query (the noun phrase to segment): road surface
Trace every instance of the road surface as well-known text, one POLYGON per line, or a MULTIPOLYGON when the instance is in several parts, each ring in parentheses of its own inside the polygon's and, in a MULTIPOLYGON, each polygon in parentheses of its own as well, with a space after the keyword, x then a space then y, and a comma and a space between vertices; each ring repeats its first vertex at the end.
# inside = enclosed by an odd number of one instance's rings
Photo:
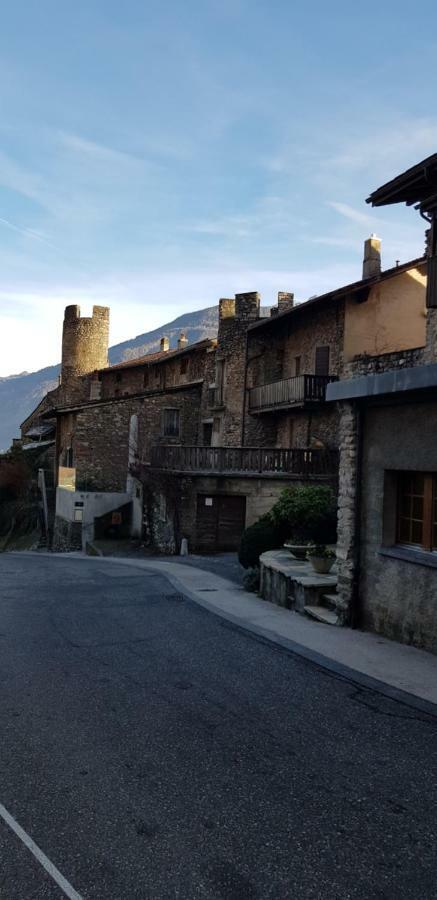
POLYGON ((162 576, 103 561, 4 554, 0 560, 0 900, 79 897, 89 900, 247 900, 413 898, 437 898, 437 719, 332 676, 292 654, 238 630, 178 594, 162 576))

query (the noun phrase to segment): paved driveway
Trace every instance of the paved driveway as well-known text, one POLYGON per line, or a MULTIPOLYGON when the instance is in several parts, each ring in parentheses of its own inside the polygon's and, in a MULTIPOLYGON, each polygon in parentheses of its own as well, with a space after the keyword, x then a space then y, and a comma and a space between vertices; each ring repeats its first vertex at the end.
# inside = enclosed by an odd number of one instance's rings
POLYGON ((331 676, 299 658, 241 632, 178 595, 162 576, 99 560, 0 556, 0 897, 4 900, 80 897, 96 900, 199 898, 235 900, 306 898, 432 898, 436 897, 437 781, 437 720, 331 676), (31 837, 39 850, 24 844, 31 837))

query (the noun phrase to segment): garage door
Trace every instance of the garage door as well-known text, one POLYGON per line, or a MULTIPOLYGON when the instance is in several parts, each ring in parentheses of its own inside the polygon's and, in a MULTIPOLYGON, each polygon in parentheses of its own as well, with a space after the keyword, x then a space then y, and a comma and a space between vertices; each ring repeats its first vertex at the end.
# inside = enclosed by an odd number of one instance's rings
POLYGON ((199 494, 197 498, 197 548, 204 551, 237 550, 240 542, 241 536, 245 526, 246 500, 245 496, 229 495, 207 495, 199 494))

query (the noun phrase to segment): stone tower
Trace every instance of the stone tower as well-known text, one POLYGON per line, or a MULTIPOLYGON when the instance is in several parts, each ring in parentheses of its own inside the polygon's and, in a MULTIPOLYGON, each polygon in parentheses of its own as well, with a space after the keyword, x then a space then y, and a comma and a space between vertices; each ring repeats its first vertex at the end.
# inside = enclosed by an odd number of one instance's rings
POLYGON ((109 326, 109 307, 93 306, 92 317, 81 317, 79 305, 66 306, 64 317, 62 347, 61 384, 65 384, 76 377, 108 366, 109 326))

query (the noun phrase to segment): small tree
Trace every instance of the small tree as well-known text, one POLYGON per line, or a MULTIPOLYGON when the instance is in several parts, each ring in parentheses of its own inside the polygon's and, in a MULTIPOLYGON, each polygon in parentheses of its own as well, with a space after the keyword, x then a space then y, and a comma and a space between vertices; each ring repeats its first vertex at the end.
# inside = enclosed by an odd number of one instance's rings
POLYGON ((272 509, 270 514, 273 521, 287 531, 287 538, 300 542, 312 541, 317 544, 335 543, 336 539, 337 519, 336 500, 334 492, 329 485, 298 485, 284 490, 279 499, 272 509))

